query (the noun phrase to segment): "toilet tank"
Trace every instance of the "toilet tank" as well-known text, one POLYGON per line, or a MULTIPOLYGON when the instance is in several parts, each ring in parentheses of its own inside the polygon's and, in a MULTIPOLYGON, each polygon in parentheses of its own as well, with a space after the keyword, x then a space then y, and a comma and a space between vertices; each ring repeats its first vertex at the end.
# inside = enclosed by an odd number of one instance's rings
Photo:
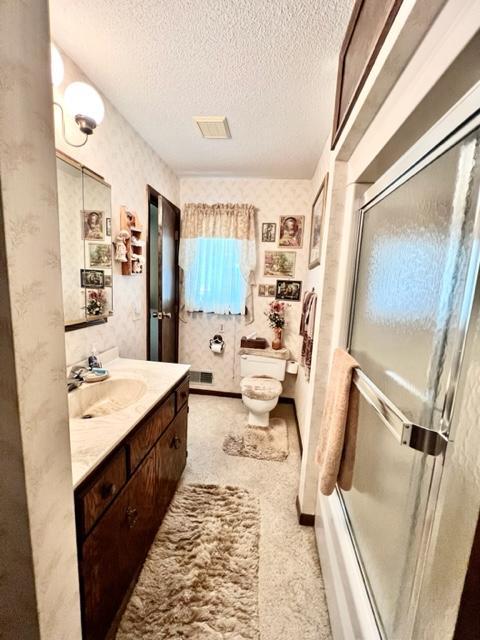
POLYGON ((260 376, 267 376, 281 381, 285 380, 286 360, 264 356, 250 355, 241 355, 240 368, 241 377, 260 376))

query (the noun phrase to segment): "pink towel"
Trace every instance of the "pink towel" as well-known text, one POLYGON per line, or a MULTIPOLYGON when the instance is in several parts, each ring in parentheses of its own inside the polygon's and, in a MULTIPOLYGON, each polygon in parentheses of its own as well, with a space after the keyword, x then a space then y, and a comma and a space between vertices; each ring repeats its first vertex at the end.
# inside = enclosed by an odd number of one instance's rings
POLYGON ((327 387, 323 415, 320 428, 319 441, 316 452, 316 460, 320 467, 320 491, 325 495, 331 495, 337 483, 342 490, 350 490, 352 486, 358 418, 358 409, 359 399, 357 387, 352 384, 353 370, 359 366, 353 357, 342 349, 336 349, 334 355, 327 387))

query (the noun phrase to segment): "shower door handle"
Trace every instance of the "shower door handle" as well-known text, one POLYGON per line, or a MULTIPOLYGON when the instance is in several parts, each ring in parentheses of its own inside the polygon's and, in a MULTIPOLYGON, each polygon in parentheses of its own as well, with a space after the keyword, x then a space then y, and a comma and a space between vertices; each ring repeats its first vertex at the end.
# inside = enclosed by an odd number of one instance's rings
POLYGON ((361 395, 376 412, 384 424, 400 445, 409 447, 434 456, 438 455, 444 451, 448 440, 443 433, 414 423, 408 419, 380 389, 359 369, 354 370, 352 381, 361 395))

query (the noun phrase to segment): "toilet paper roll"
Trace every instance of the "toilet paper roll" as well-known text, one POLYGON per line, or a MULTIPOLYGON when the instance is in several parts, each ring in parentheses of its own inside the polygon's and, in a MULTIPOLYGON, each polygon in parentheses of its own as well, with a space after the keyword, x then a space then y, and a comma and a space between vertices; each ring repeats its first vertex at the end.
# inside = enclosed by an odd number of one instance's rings
POLYGON ((224 343, 213 343, 210 345, 210 349, 215 353, 223 353, 224 343))
POLYGON ((293 374, 297 374, 298 372, 298 364, 297 362, 293 360, 289 360, 287 363, 286 368, 287 373, 293 374))

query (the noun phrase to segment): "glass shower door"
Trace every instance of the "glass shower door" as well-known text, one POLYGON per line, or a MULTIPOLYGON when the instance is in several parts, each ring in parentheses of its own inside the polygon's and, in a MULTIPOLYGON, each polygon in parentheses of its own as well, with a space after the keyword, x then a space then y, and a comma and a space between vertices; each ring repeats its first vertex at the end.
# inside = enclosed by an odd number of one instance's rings
POLYGON ((465 310, 472 301, 471 278, 477 267, 473 258, 479 179, 478 161, 479 147, 477 130, 362 211, 361 235, 350 329, 350 351, 361 366, 359 426, 353 490, 341 494, 352 537, 382 635, 392 640, 406 640, 409 636, 409 613, 424 542, 426 519, 435 465, 442 465, 442 458, 426 454, 433 437, 449 428, 445 420, 446 402, 464 331, 465 310), (409 439, 414 431, 418 440, 409 439))

